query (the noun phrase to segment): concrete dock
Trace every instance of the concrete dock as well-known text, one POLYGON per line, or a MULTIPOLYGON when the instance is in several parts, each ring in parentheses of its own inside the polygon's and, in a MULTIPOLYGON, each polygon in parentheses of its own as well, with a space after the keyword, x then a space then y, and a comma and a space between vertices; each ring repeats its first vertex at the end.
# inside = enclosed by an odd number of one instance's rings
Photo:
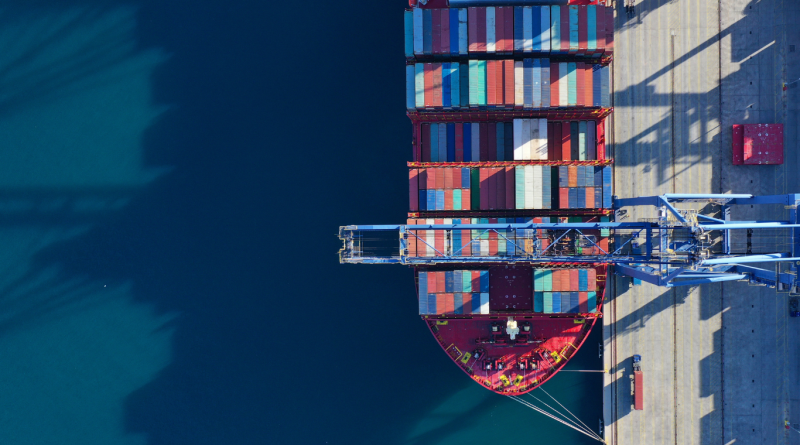
MULTIPOLYGON (((738 193, 775 194, 800 192, 797 131, 800 81, 783 90, 782 84, 800 78, 800 0, 637 0, 633 16, 626 13, 622 0, 616 1, 615 50, 613 69, 614 107, 612 129, 615 166, 615 193, 619 198, 667 193, 738 193), (735 166, 731 164, 731 125, 746 123, 784 123, 785 136, 784 164, 777 166, 735 166)), ((800 444, 800 433, 785 428, 785 420, 800 430, 800 319, 788 316, 788 294, 739 282, 672 289, 647 285, 632 286, 630 278, 616 277, 604 309, 604 358, 605 362, 604 403, 605 440, 610 444, 800 444), (632 354, 643 355, 645 410, 633 411, 630 380, 632 354)), ((786 210, 780 206, 735 209, 733 219, 785 219, 786 210)), ((657 216, 650 210, 629 213, 630 220, 657 216)), ((777 249, 776 240, 761 240, 777 249)))

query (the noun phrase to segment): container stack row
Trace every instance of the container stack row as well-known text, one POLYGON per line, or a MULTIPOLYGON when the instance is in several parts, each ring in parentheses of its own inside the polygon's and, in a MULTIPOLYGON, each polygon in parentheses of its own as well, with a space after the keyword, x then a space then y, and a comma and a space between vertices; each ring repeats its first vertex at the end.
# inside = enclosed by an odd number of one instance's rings
POLYGON ((452 110, 476 108, 496 110, 565 108, 570 107, 593 107, 610 108, 609 84, 610 72, 608 66, 581 62, 557 62, 543 57, 542 59, 506 60, 470 60, 465 63, 419 63, 406 66, 406 109, 448 109, 452 110))
MULTIPOLYGON (((407 238, 408 255, 414 257, 434 257, 446 254, 467 257, 506 256, 517 256, 533 252, 537 243, 543 249, 547 249, 549 255, 558 256, 582 254, 599 255, 603 251, 608 252, 608 231, 594 230, 583 231, 584 234, 593 239, 591 243, 585 240, 579 241, 565 236, 559 240, 559 245, 548 249, 551 242, 557 237, 555 233, 539 230, 500 231, 503 235, 493 232, 485 232, 481 230, 453 230, 450 238, 446 238, 442 231, 420 230, 407 238)), ((408 225, 453 224, 493 224, 539 222, 581 222, 580 216, 576 221, 571 218, 529 217, 518 217, 516 218, 454 218, 432 219, 408 219, 408 225)), ((601 217, 600 221, 608 221, 608 217, 601 217)))
POLYGON ((574 165, 553 167, 538 165, 522 165, 520 166, 468 168, 446 167, 409 169, 409 189, 410 211, 507 210, 571 209, 611 208, 611 167, 574 165))
POLYGON ((405 54, 407 58, 417 58, 427 56, 440 57, 479 56, 489 54, 567 54, 597 58, 613 52, 613 8, 591 5, 544 5, 540 6, 510 6, 437 9, 424 9, 416 8, 405 12, 405 54))
POLYGON ((453 270, 449 271, 420 271, 418 276, 419 314, 489 314, 489 273, 485 270, 453 270))
POLYGON ((534 312, 547 314, 552 313, 592 313, 597 311, 597 295, 596 291, 584 292, 534 292, 534 312))
POLYGON ((415 139, 419 149, 414 151, 414 162, 482 162, 536 160, 604 160, 605 152, 603 141, 604 121, 549 121, 545 119, 515 119, 507 122, 455 123, 421 123, 416 128, 417 134, 415 139))

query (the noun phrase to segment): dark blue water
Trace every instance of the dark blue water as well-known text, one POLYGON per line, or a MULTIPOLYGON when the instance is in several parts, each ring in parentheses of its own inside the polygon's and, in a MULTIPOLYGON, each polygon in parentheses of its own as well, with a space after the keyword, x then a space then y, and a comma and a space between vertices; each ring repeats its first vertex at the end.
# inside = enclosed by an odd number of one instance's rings
MULTIPOLYGON (((5 7, 0 16, 0 83, 0 239, 1 243, 0 380, 0 444, 265 444, 484 443, 505 440, 545 443, 590 443, 588 439, 470 381, 441 351, 417 315, 411 270, 400 268, 338 265, 336 230, 342 224, 403 222, 407 197, 405 163, 410 157, 411 130, 404 112, 402 2, 338 3, 333 2, 33 0, 5 7)), ((544 387, 595 429, 600 416, 602 380, 599 374, 561 373, 544 387)), ((569 367, 597 369, 598 329, 569 367)))

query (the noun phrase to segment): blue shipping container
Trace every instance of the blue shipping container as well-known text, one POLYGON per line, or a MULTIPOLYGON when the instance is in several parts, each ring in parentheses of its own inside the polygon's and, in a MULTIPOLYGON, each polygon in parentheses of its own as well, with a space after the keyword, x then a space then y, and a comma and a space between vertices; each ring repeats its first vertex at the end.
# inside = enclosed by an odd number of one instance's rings
POLYGON ((455 293, 454 296, 454 313, 457 314, 463 314, 463 300, 462 293, 455 293))
POLYGON ((539 312, 539 313, 543 312, 543 302, 544 298, 543 292, 535 292, 534 295, 534 312, 539 312))
POLYGON ((588 5, 587 8, 587 23, 588 21, 587 49, 591 51, 597 49, 597 34, 596 19, 597 10, 595 5, 588 5))
POLYGON ((578 205, 578 192, 577 194, 578 189, 576 188, 570 188, 568 192, 569 202, 569 208, 573 209, 575 208, 579 208, 578 205))
POLYGON ((458 19, 459 23, 458 28, 458 36, 459 54, 464 55, 468 54, 468 39, 467 8, 459 8, 458 11, 458 19))
POLYGON ((459 55, 459 26, 458 9, 453 8, 449 10, 450 50, 450 55, 459 55))
POLYGON ((604 66, 601 70, 602 75, 601 84, 601 106, 605 108, 610 107, 609 79, 609 66, 604 66))
POLYGON ((568 176, 569 167, 567 166, 558 166, 558 175, 559 173, 558 182, 558 186, 561 187, 568 187, 569 185, 568 176))
POLYGON ((439 161, 439 128, 438 130, 439 124, 433 122, 430 126, 430 142, 431 162, 444 162, 444 160, 439 161))
POLYGON ((541 14, 542 6, 532 6, 531 11, 532 48, 531 48, 533 52, 539 52, 542 50, 541 27, 541 14))
MULTIPOLYGON (((461 188, 464 189, 469 189, 470 187, 470 168, 462 168, 461 171, 461 188)), ((466 155, 466 150, 465 153, 466 155)))
POLYGON ((447 132, 447 162, 455 162, 455 123, 448 123, 446 128, 447 132))
POLYGON ((578 290, 581 291, 588 291, 588 270, 584 269, 579 269, 578 272, 578 290))
POLYGON ((456 108, 460 107, 460 72, 458 63, 450 63, 450 102, 452 107, 456 108))
POLYGON ((480 288, 481 293, 485 293, 489 292, 489 272, 485 270, 484 271, 480 271, 480 282, 481 290, 480 288))
POLYGON ((568 312, 575 313, 579 313, 579 293, 577 292, 570 292, 570 311, 568 312))
POLYGON ((444 276, 445 274, 445 291, 446 293, 450 293, 454 292, 454 271, 445 271, 444 276))
POLYGON ((471 309, 472 309, 471 313, 474 314, 480 314, 480 307, 481 303, 480 298, 480 293, 472 293, 471 298, 471 309))
POLYGON ((451 107, 451 102, 450 95, 451 97, 450 67, 450 63, 444 62, 442 65, 442 106, 446 108, 451 107))
POLYGON ((542 81, 541 96, 541 107, 546 108, 550 107, 551 98, 550 95, 551 84, 550 83, 550 59, 541 59, 541 77, 542 81))
POLYGON ((405 57, 410 58, 414 56, 414 34, 413 11, 404 11, 404 21, 405 43, 405 57))
POLYGON ((552 307, 553 313, 557 313, 561 312, 562 306, 562 293, 560 292, 552 292, 552 307))
POLYGON ((551 48, 551 42, 550 38, 551 34, 550 10, 549 6, 546 5, 541 7, 541 48, 543 52, 550 52, 551 48))
POLYGON ((559 51, 560 47, 561 35, 560 12, 560 6, 556 5, 552 5, 550 8, 551 30, 551 51, 555 53, 559 51))
POLYGON ((423 12, 423 52, 426 56, 432 54, 432 10, 426 8, 423 12))
POLYGON ((586 199, 585 188, 576 188, 577 201, 577 205, 576 207, 580 209, 586 208, 586 199))
POLYGON ((604 166, 603 169, 603 208, 612 208, 612 173, 611 166, 604 166))
POLYGON ((413 109, 416 107, 415 90, 416 86, 415 85, 416 81, 415 76, 415 67, 412 65, 406 65, 406 105, 407 109, 413 109))
POLYGON ((533 97, 532 102, 533 108, 542 108, 541 97, 542 80, 541 73, 541 64, 540 59, 533 59, 533 68, 532 72, 533 74, 532 87, 533 97))
POLYGON ((469 92, 470 88, 469 83, 469 72, 467 64, 459 64, 459 79, 460 95, 459 99, 460 107, 469 107, 469 92))
POLYGON ((419 299, 418 306, 419 314, 427 314, 428 312, 428 296, 427 292, 423 293, 420 289, 419 295, 419 299))
POLYGON ((444 210, 445 208, 444 199, 445 195, 445 191, 443 190, 436 190, 436 198, 435 209, 438 210, 444 210))
POLYGON ((569 313, 571 310, 571 293, 567 292, 562 292, 561 299, 561 312, 564 313, 569 313))
POLYGON ((413 24, 414 54, 423 54, 423 13, 422 9, 418 8, 413 8, 413 24))
POLYGON ((601 92, 602 76, 602 65, 593 65, 592 72, 592 89, 593 87, 592 96, 593 100, 592 102, 592 106, 598 107, 602 106, 601 92))
POLYGON ((550 209, 551 207, 552 198, 551 181, 552 168, 548 166, 542 166, 542 182, 541 186, 542 192, 542 209, 550 209))
POLYGON ((442 123, 438 125, 438 136, 439 140, 438 145, 438 158, 440 162, 447 162, 447 128, 446 124, 442 123))
POLYGON ((427 194, 426 200, 427 202, 426 204, 427 210, 436 210, 436 191, 434 190, 426 190, 427 194))
POLYGON ((533 104, 533 59, 523 59, 523 90, 524 108, 532 108, 533 104))
MULTIPOLYGON (((471 151, 472 153, 471 144, 471 123, 463 123, 463 138, 462 136, 463 144, 463 162, 472 162, 471 151)), ((462 188, 469 188, 469 183, 467 178, 467 186, 463 186, 464 182, 464 177, 462 173, 462 188)))
POLYGON ((437 302, 436 294, 432 293, 430 293, 429 292, 427 301, 428 305, 428 309, 427 314, 436 314, 437 312, 436 304, 437 302))
POLYGON ((514 52, 523 52, 523 42, 524 38, 523 33, 523 16, 522 7, 514 7, 514 47, 513 45, 514 52))

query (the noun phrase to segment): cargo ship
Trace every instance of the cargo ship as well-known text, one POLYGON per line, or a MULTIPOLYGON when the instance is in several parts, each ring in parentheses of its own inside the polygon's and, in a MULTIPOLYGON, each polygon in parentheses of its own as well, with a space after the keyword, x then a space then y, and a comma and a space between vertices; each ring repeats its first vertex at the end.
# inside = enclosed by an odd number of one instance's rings
POLYGON ((607 229, 592 229, 590 223, 611 221, 613 162, 606 153, 607 118, 612 114, 610 66, 613 56, 613 10, 600 1, 501 2, 461 0, 410 1, 404 16, 406 69, 406 111, 413 124, 412 153, 409 169, 409 215, 404 226, 346 226, 339 229, 344 246, 339 255, 342 263, 401 263, 414 268, 419 314, 438 343, 457 366, 480 385, 503 395, 520 395, 537 388, 562 369, 581 347, 602 312, 609 265, 591 260, 609 252, 614 240, 607 229), (587 223, 584 230, 560 230, 558 223, 587 223), (376 238, 380 232, 388 235, 379 243, 376 238))

